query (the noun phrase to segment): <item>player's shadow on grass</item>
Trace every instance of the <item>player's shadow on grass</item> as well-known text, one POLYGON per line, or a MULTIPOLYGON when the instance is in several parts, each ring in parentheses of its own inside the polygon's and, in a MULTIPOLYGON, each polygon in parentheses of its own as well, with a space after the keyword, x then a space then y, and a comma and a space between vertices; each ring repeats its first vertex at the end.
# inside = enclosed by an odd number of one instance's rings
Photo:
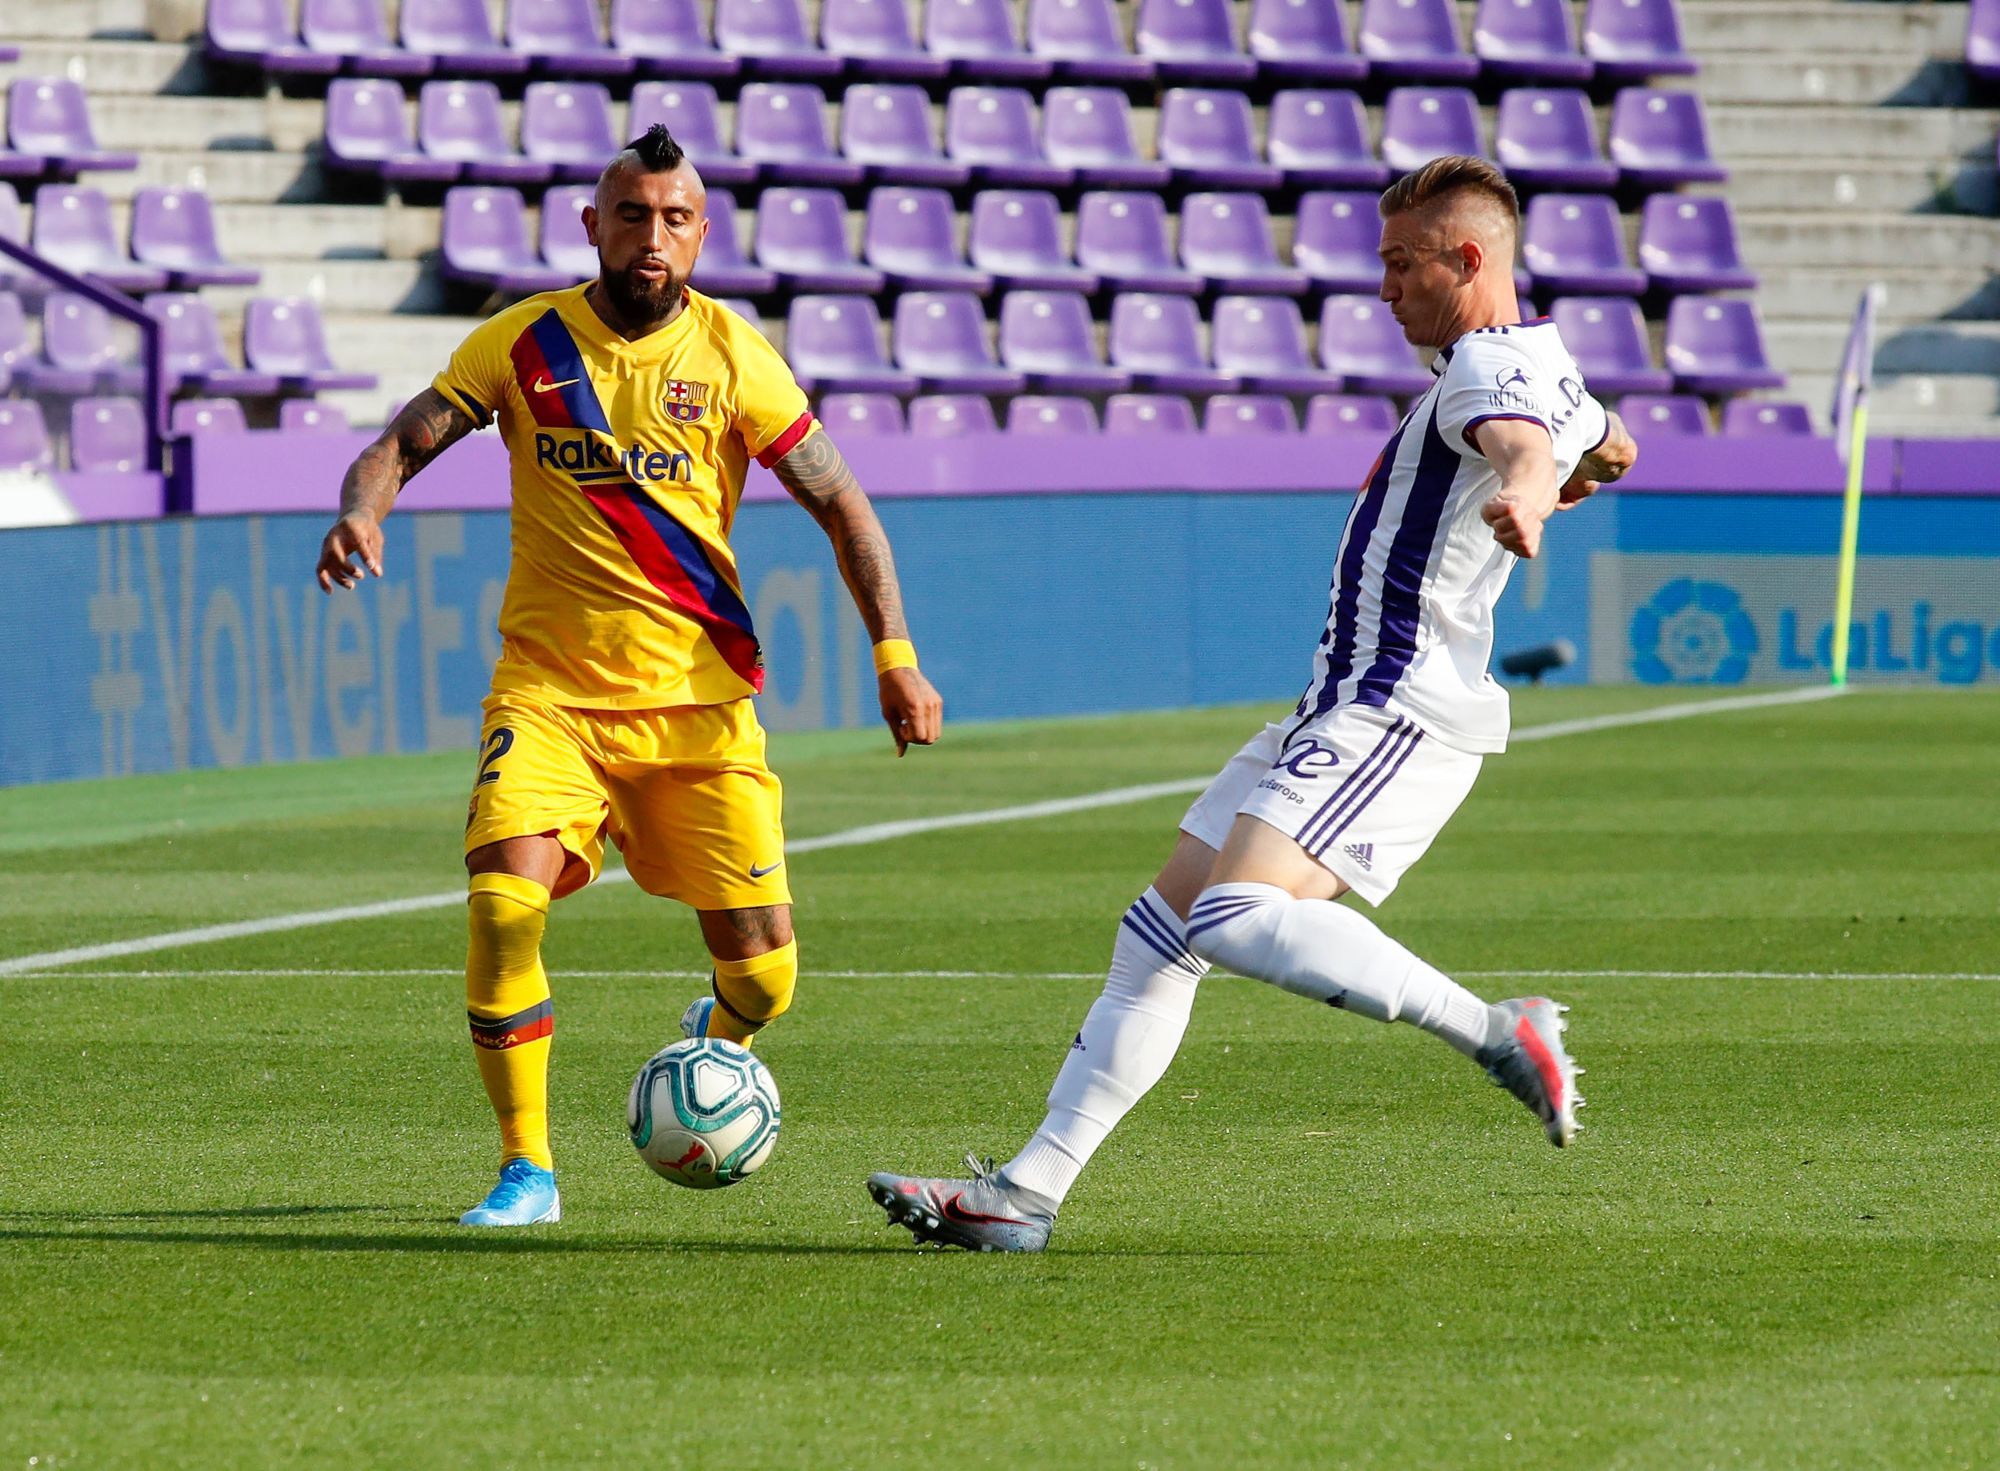
POLYGON ((82 1225, 94 1222, 136 1222, 152 1220, 257 1220, 338 1215, 378 1214, 402 1211, 402 1206, 378 1205, 280 1205, 170 1210, 139 1210, 107 1212, 61 1211, 20 1211, 0 1210, 0 1222, 23 1220, 64 1221, 82 1225))

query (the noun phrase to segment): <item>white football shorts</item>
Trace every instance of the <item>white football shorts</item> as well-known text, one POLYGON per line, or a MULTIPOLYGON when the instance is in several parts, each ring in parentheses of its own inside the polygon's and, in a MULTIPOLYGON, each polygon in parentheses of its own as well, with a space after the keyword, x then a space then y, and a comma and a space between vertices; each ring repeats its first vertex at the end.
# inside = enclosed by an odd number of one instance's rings
POLYGON ((1431 844, 1472 788, 1483 758, 1441 744, 1403 715, 1368 707, 1341 707, 1311 720, 1268 725, 1236 754, 1192 805, 1179 827, 1200 841, 1220 851, 1237 814, 1250 815, 1294 838, 1315 859, 1372 905, 1380 905, 1431 844))

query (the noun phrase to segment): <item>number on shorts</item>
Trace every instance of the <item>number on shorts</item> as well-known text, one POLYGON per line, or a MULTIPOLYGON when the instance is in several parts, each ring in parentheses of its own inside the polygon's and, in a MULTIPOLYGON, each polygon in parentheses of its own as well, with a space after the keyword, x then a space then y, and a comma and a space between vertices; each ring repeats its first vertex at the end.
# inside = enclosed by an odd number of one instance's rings
POLYGON ((485 743, 475 786, 498 781, 500 773, 492 767, 510 749, 514 741, 514 733, 511 728, 501 727, 494 730, 485 743))

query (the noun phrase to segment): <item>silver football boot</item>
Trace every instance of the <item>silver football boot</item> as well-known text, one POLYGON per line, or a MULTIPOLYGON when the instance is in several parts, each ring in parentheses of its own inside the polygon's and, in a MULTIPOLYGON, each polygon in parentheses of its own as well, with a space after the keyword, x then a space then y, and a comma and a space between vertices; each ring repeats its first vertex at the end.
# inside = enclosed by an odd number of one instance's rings
POLYGON ((1040 1252, 1046 1245, 1054 1223, 1056 1204, 1032 1192, 1009 1186, 989 1159, 983 1163, 970 1153, 965 1156, 971 1179, 905 1177, 881 1171, 869 1177, 867 1186, 872 1197, 886 1212, 891 1223, 908 1228, 917 1241, 984 1252, 1040 1252))
POLYGON ((1586 1101, 1576 1093, 1575 1079, 1586 1071, 1576 1065, 1561 1042, 1566 1025, 1561 1016, 1570 1008, 1543 997, 1502 1000, 1494 1008, 1506 1014, 1506 1029, 1501 1038, 1480 1051, 1475 1058, 1496 1084, 1508 1090, 1542 1121, 1549 1141, 1558 1148, 1567 1146, 1582 1128, 1574 1114, 1586 1101))

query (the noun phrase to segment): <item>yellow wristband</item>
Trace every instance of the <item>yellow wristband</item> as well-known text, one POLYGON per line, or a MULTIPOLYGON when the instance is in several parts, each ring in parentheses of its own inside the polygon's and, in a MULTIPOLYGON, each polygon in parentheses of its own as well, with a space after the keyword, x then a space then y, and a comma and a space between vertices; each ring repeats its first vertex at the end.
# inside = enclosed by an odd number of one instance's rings
POLYGON ((917 667, 918 663, 913 643, 906 639, 885 639, 873 644, 873 659, 875 670, 878 676, 894 670, 917 667))

